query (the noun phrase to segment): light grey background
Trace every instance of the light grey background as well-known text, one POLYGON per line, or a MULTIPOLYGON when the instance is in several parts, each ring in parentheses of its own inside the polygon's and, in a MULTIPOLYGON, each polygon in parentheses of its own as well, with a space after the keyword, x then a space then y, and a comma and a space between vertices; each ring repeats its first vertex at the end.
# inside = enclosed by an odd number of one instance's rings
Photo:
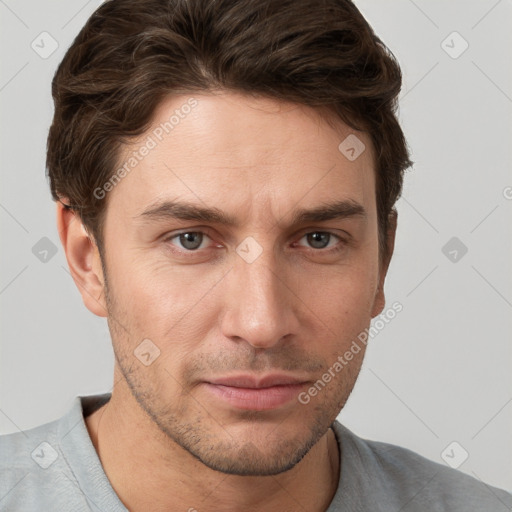
MULTIPOLYGON (((361 436, 402 445, 443 464, 442 452, 458 462, 466 450, 469 456, 459 469, 497 487, 512 490, 512 344, 511 199, 512 195, 511 154, 512 72, 510 64, 512 1, 477 0, 357 0, 357 5, 400 62, 405 76, 399 115, 412 150, 414 168, 406 174, 403 198, 398 201, 399 223, 395 253, 386 284, 388 305, 398 300, 404 308, 370 343, 362 373, 340 420, 361 436), (453 236, 460 245, 441 250, 453 236), (465 40, 470 46, 460 56, 465 40), (463 256, 460 242, 468 248, 463 256)), ((63 414, 75 396, 112 390, 113 356, 106 321, 93 316, 84 306, 69 273, 55 225, 55 206, 51 200, 44 167, 46 137, 53 110, 49 86, 57 64, 87 18, 101 2, 77 0, 62 2, 0 0, 1 32, 1 194, 0 198, 1 250, 0 298, 1 302, 0 432, 7 433, 45 423, 63 414), (42 263, 31 250, 42 237, 48 237, 58 249, 55 255, 42 263), (51 51, 52 40, 41 32, 47 32, 59 43, 56 51, 45 59, 31 48, 32 41, 40 53, 51 51)))

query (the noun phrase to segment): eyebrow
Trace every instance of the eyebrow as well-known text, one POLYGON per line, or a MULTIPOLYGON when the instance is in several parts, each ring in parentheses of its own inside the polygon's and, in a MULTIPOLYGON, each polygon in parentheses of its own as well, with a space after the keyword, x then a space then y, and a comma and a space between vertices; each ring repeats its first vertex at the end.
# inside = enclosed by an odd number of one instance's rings
MULTIPOLYGON (((139 215, 135 217, 150 221, 173 220, 196 221, 235 227, 239 227, 239 221, 234 217, 215 207, 204 207, 190 203, 175 201, 161 201, 150 206, 139 215)), ((322 222, 356 217, 366 219, 368 214, 363 206, 352 199, 326 202, 317 207, 308 209, 296 209, 291 220, 291 226, 314 222, 322 222)))

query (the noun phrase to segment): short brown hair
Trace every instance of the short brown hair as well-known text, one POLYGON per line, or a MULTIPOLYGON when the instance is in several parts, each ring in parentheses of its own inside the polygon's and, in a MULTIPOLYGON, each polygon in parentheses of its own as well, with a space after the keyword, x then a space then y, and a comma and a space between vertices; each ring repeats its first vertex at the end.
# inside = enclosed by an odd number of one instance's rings
POLYGON ((107 182, 117 168, 121 145, 149 128, 155 108, 168 95, 224 89, 312 106, 329 118, 335 117, 356 130, 366 131, 370 135, 375 152, 376 191, 380 255, 386 254, 385 238, 389 217, 402 190, 403 173, 411 164, 405 138, 396 117, 397 97, 401 87, 401 70, 394 56, 380 40, 352 2, 348 0, 109 0, 99 7, 86 23, 65 55, 56 72, 52 84, 55 113, 49 132, 47 148, 47 166, 53 200, 68 199, 94 237, 100 251, 103 245, 102 228, 107 202, 92 193, 107 182))

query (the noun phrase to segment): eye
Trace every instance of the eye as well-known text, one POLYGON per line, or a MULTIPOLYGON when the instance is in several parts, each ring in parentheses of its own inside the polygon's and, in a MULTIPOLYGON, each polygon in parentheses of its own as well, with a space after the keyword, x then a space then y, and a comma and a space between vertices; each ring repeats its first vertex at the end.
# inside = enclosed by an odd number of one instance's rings
MULTIPOLYGON (((201 231, 185 231, 180 233, 176 233, 167 237, 164 241, 172 246, 179 253, 192 255, 195 252, 200 252, 200 250, 208 248, 208 241, 212 239, 205 233, 201 231)), ((304 234, 295 245, 304 245, 300 242, 305 239, 310 248, 314 249, 314 252, 329 253, 343 250, 347 242, 340 236, 329 231, 313 231, 304 234)))
MULTIPOLYGON (((300 240, 306 239, 308 244, 315 249, 324 250, 322 249, 332 250, 340 249, 343 247, 336 247, 336 242, 344 242, 344 240, 339 236, 333 233, 326 231, 316 231, 305 234, 300 240), (334 244, 330 244, 333 240, 334 244)), ((343 246, 343 243, 340 245, 343 246)))
POLYGON ((183 232, 167 238, 166 241, 174 245, 173 240, 175 240, 179 243, 178 248, 187 251, 194 251, 202 248, 203 241, 209 237, 205 233, 201 232, 183 232))

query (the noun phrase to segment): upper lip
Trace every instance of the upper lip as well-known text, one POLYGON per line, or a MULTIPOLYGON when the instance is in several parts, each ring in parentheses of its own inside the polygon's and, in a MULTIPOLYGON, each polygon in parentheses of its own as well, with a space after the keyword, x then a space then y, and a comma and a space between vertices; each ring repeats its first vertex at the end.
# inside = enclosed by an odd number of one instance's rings
POLYGON ((216 385, 221 385, 233 387, 248 388, 266 388, 281 385, 294 385, 306 383, 308 380, 299 377, 283 374, 271 374, 263 376, 259 376, 247 374, 240 374, 238 375, 226 376, 208 380, 207 382, 216 385))

